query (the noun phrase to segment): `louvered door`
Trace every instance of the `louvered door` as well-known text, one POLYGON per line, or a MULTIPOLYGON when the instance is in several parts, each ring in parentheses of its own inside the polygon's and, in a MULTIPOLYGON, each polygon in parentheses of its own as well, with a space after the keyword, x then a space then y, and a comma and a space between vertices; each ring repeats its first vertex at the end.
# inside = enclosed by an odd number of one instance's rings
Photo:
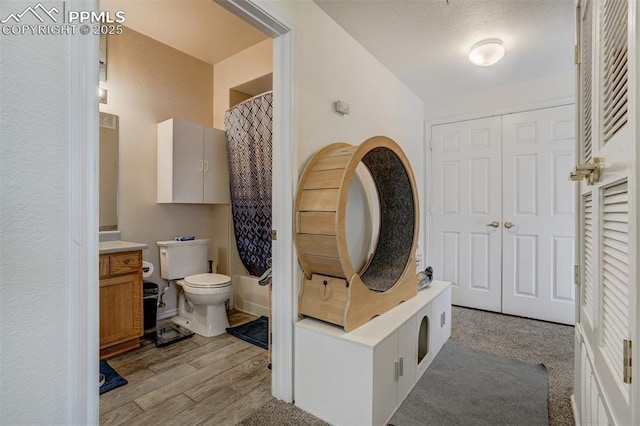
POLYGON ((623 348, 622 341, 630 339, 629 326, 629 295, 630 291, 629 274, 629 240, 628 213, 629 209, 628 196, 628 185, 626 179, 602 188, 601 193, 601 257, 602 268, 601 277, 602 322, 601 345, 604 354, 613 367, 612 372, 619 381, 623 381, 623 374, 621 366, 623 362, 623 348))
MULTIPOLYGON (((590 185, 581 180, 579 194, 580 220, 578 228, 581 248, 578 258, 580 275, 580 305, 577 332, 579 341, 577 363, 576 391, 582 424, 638 424, 639 417, 635 407, 639 407, 637 371, 627 376, 624 367, 624 342, 637 336, 637 224, 637 207, 633 200, 637 198, 637 153, 634 147, 638 134, 635 128, 636 95, 629 90, 636 86, 633 62, 636 53, 630 47, 636 45, 635 25, 630 25, 629 16, 635 21, 636 3, 625 0, 581 1, 578 16, 581 59, 578 87, 580 135, 578 156, 584 164, 599 157, 603 165, 599 182, 590 185)), ((630 354, 636 358, 637 348, 630 354)))
POLYGON ((591 23, 593 20, 593 3, 591 0, 584 8, 584 16, 580 17, 584 23, 581 27, 583 31, 581 39, 580 50, 582 54, 582 64, 579 75, 581 88, 580 105, 580 114, 582 119, 580 123, 582 128, 582 140, 584 148, 581 157, 585 163, 591 161, 592 157, 592 107, 593 95, 592 91, 593 81, 592 57, 593 41, 593 26, 591 23))
POLYGON ((592 194, 589 192, 581 196, 581 206, 583 215, 583 219, 580 231, 581 231, 583 236, 582 255, 582 264, 581 262, 583 281, 582 280, 583 290, 580 298, 582 311, 583 325, 592 329, 594 324, 596 300, 597 296, 594 277, 595 256, 594 237, 594 214, 592 194))

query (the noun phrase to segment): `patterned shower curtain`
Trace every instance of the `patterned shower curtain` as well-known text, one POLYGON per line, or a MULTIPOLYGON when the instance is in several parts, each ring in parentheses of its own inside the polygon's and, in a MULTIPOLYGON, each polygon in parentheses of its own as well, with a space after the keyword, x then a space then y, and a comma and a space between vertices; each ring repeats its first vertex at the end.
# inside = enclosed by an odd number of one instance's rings
POLYGON ((232 213, 237 247, 241 260, 251 275, 260 276, 268 269, 267 261, 271 256, 272 202, 272 92, 268 92, 243 102, 225 113, 225 125, 227 137, 227 149, 229 166, 232 213))

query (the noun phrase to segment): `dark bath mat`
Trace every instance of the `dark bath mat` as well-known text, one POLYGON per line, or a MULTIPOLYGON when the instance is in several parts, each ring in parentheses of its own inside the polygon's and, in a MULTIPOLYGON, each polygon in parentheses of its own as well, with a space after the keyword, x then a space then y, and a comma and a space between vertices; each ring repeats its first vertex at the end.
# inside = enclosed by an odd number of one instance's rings
POLYGON ((258 346, 264 349, 268 349, 268 318, 265 316, 261 316, 260 318, 234 327, 227 328, 226 331, 230 334, 240 339, 258 346))
POLYGON ((112 367, 108 365, 107 361, 101 359, 100 364, 100 373, 105 376, 105 382, 101 385, 99 389, 99 393, 102 394, 109 391, 119 387, 127 384, 129 382, 119 375, 112 367))

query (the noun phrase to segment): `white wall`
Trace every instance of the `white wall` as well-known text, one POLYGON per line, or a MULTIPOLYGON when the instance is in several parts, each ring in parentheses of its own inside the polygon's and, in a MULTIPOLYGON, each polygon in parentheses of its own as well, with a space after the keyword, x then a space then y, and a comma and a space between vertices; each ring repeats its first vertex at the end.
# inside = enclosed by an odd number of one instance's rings
MULTIPOLYGON (((295 98, 295 120, 297 132, 297 148, 298 159, 296 178, 311 155, 328 144, 336 142, 346 142, 357 145, 372 136, 381 135, 387 136, 399 143, 409 158, 417 181, 420 198, 420 209, 424 208, 423 197, 423 129, 424 109, 422 101, 397 78, 314 3, 310 1, 282 2, 259 1, 260 5, 294 29, 295 74, 293 83, 295 98), (332 103, 339 99, 350 104, 350 114, 343 116, 333 111, 332 103)), ((420 230, 420 251, 423 247, 423 227, 421 223, 420 230)))
POLYGON ((490 114, 508 112, 509 109, 514 110, 523 106, 527 106, 564 98, 573 98, 575 90, 574 72, 565 73, 552 75, 542 78, 492 88, 480 91, 467 93, 452 97, 430 101, 425 104, 425 120, 431 120, 451 118, 458 120, 464 115, 480 117, 490 114))
MULTIPOLYGON (((72 238, 70 222, 71 190, 69 165, 70 161, 70 49, 69 38, 64 36, 0 35, 0 232, 2 236, 0 260, 0 422, 4 424, 67 424, 71 418, 72 370, 78 366, 69 363, 73 337, 69 316, 72 238)), ((25 2, 3 0, 0 4, 0 17, 24 10, 25 2)))
POLYGON ((225 112, 230 108, 229 94, 230 89, 273 72, 273 43, 272 39, 267 39, 224 60, 219 62, 214 65, 213 87, 214 96, 213 113, 213 127, 224 130, 224 118, 225 112))

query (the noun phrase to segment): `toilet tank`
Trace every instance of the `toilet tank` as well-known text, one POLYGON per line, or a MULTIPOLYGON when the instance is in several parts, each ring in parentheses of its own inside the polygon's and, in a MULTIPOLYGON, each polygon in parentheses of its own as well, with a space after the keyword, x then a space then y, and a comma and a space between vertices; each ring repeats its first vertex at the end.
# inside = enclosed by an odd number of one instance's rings
POLYGON ((161 278, 169 280, 181 279, 188 276, 207 272, 207 267, 208 247, 209 239, 197 239, 189 241, 177 241, 173 240, 165 241, 159 241, 156 243, 159 248, 160 262, 160 274, 161 278))

